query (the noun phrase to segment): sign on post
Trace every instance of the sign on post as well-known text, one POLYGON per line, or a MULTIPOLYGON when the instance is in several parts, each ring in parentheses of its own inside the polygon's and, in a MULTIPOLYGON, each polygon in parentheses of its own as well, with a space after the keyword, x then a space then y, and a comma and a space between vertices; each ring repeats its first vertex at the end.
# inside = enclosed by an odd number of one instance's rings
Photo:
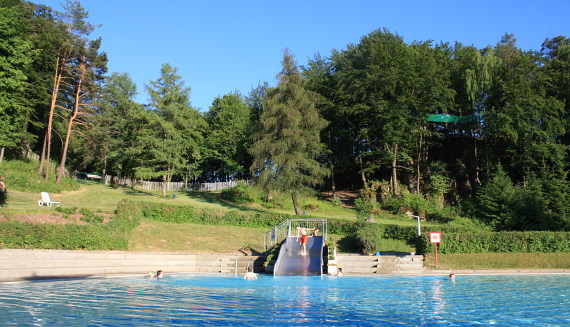
POLYGON ((430 235, 430 243, 441 243, 441 232, 431 232, 430 235))
POLYGON ((436 268, 438 268, 438 244, 441 243, 441 232, 431 232, 430 235, 430 243, 435 244, 435 254, 436 264, 436 268))

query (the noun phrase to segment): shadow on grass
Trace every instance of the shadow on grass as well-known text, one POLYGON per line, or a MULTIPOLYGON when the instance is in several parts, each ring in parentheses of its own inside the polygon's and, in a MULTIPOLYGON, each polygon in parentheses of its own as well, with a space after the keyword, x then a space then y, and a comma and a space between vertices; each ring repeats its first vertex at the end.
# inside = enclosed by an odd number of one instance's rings
POLYGON ((344 236, 336 242, 338 252, 349 253, 361 253, 355 238, 351 236, 344 236))
POLYGON ((246 211, 262 213, 270 213, 269 211, 261 209, 248 207, 247 205, 236 203, 230 202, 225 200, 221 198, 219 193, 202 192, 192 191, 187 192, 183 192, 187 196, 197 201, 212 204, 214 204, 230 209, 246 211))
MULTIPOLYGON (((136 190, 132 188, 126 187, 121 187, 120 190, 125 194, 131 196, 156 196, 156 195, 148 191, 136 190)), ((116 189, 113 187, 109 187, 114 189, 116 189)))

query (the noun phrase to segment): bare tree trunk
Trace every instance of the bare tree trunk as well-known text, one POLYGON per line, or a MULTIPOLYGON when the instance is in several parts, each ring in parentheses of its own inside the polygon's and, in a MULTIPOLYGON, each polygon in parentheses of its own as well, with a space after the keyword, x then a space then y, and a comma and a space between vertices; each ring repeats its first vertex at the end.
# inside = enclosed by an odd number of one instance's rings
POLYGON ((1 146, 3 147, 0 147, 0 163, 4 162, 3 161, 4 154, 5 150, 5 147, 1 146))
POLYGON ((291 191, 292 199, 296 215, 302 215, 303 213, 300 206, 298 199, 298 195, 296 191, 291 191))
POLYGON ((57 178, 56 183, 59 184, 63 175, 65 167, 67 151, 68 149, 72 131, 73 131, 72 126, 73 128, 74 121, 78 115, 80 107, 80 96, 82 85, 82 78, 80 78, 77 87, 75 97, 75 102, 74 106, 73 111, 70 116, 68 122, 68 126, 66 136, 62 153, 61 161, 57 178))
POLYGON ((54 82, 52 92, 52 96, 50 104, 50 109, 48 117, 48 121, 46 131, 46 136, 44 141, 44 145, 42 151, 41 159, 39 171, 40 176, 45 165, 45 179, 47 183, 49 176, 50 148, 51 150, 51 134, 53 123, 53 117, 55 110, 56 103, 60 85, 63 77, 64 65, 66 60, 65 59, 67 56, 67 51, 63 49, 63 53, 59 52, 56 61, 56 67, 54 77, 54 82))

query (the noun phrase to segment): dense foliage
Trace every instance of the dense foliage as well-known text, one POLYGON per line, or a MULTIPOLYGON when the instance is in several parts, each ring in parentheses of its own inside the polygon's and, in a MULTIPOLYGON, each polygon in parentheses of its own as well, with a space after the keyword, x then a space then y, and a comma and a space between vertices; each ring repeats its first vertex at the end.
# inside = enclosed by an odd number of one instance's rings
POLYGON ((2 163, 2 175, 6 182, 7 191, 14 190, 35 193, 45 192, 52 193, 58 193, 65 191, 77 190, 80 186, 78 182, 74 179, 65 178, 58 184, 55 183, 55 169, 53 168, 53 170, 47 183, 44 178, 37 177, 37 170, 38 166, 37 162, 33 162, 26 160, 12 160, 2 163))
POLYGON ((497 230, 570 230, 570 127, 570 38, 562 36, 547 37, 538 50, 526 51, 517 47, 515 36, 507 33, 496 44, 480 49, 473 46, 427 41, 404 42, 402 37, 385 29, 375 30, 344 49, 332 51, 329 56, 317 55, 299 70, 290 52, 286 51, 278 84, 274 88, 263 82, 246 97, 234 92, 214 99, 211 108, 202 113, 191 106, 190 91, 174 66, 163 64, 160 78, 145 86, 152 103, 135 103, 137 88, 126 73, 106 75, 107 56, 98 49, 105 40, 89 38, 95 26, 88 22, 88 14, 78 1, 67 0, 62 13, 25 0, 0 0, 0 73, 0 170, 4 156, 18 159, 24 154, 38 153, 41 163, 38 173, 48 184, 54 174, 53 159, 59 167, 56 182, 68 171, 90 171, 126 177, 170 181, 218 181, 253 178, 264 185, 290 191, 297 214, 303 210, 294 197, 306 186, 322 190, 361 189, 360 212, 370 221, 384 209, 396 214, 408 213, 445 222, 451 214, 472 217, 497 230))

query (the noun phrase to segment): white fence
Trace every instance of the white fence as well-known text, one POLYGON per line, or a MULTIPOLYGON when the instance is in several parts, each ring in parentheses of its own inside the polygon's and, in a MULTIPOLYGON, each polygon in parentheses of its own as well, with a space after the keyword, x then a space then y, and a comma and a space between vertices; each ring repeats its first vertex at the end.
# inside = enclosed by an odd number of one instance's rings
MULTIPOLYGON (((210 183, 196 183, 174 182, 167 183, 166 191, 198 191, 202 192, 211 191, 218 191, 234 187, 241 184, 253 185, 252 180, 237 180, 239 181, 234 181, 210 183)), ((135 180, 107 175, 103 177, 105 185, 116 185, 132 187, 138 190, 153 191, 162 190, 164 183, 162 182, 158 182, 135 180)))

